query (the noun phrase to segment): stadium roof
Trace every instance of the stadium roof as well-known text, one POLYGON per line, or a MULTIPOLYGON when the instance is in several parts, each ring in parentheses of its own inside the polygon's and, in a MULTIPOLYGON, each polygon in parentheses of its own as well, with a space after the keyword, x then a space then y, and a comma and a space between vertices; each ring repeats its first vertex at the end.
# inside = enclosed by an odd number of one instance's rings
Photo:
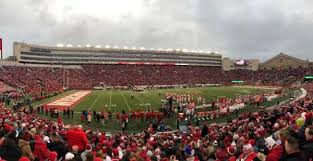
POLYGON ((286 57, 293 60, 303 63, 307 63, 307 61, 301 59, 291 56, 288 55, 283 53, 279 53, 279 54, 273 57, 262 63, 263 64, 265 64, 271 61, 280 57, 286 57))
POLYGON ((84 46, 80 45, 74 46, 76 45, 69 44, 65 45, 61 43, 59 43, 55 46, 48 46, 44 45, 30 44, 22 42, 13 42, 16 44, 21 43, 19 44, 29 45, 34 47, 51 49, 56 50, 74 50, 89 51, 93 50, 114 51, 126 51, 145 52, 165 53, 187 53, 191 54, 214 55, 220 55, 221 57, 221 54, 219 53, 208 51, 210 52, 204 52, 200 50, 174 49, 169 48, 167 49, 162 48, 154 49, 147 49, 143 47, 132 47, 130 48, 123 46, 120 47, 116 45, 112 46, 108 45, 104 45, 104 47, 103 47, 99 45, 93 46, 89 44, 88 44, 84 46))

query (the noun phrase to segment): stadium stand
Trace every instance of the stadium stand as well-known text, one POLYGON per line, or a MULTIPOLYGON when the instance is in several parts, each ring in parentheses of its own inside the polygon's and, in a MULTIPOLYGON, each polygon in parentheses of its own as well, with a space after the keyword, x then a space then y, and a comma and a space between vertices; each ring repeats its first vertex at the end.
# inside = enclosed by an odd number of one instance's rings
POLYGON ((14 88, 11 87, 7 85, 3 82, 0 81, 0 93, 11 92, 9 91, 14 91, 14 88))
POLYGON ((62 89, 62 76, 61 69, 59 68, 50 68, 44 67, 46 68, 38 67, 29 67, 9 66, 2 66, 4 67, 0 68, 1 72, 0 80, 14 87, 21 88, 27 93, 29 93, 35 95, 40 95, 43 91, 48 93, 51 92, 60 92, 62 89))
MULTIPOLYGON (((262 111, 242 114, 238 117, 225 123, 199 126, 188 126, 189 132, 185 133, 176 131, 156 133, 157 129, 151 125, 143 133, 131 134, 123 132, 112 134, 102 130, 83 129, 82 125, 74 125, 64 124, 60 116, 56 121, 39 116, 43 109, 22 110, 20 111, 5 107, 5 103, 0 102, 0 160, 9 161, 26 161, 30 160, 49 161, 63 160, 68 161, 129 161, 205 161, 209 160, 224 161, 247 161, 258 160, 275 161, 284 160, 291 161, 295 160, 308 161, 312 160, 313 138, 313 126, 312 122, 313 116, 313 83, 305 83, 301 85, 306 91, 306 95, 290 103, 276 106, 262 111)), ((112 86, 160 85, 195 84, 229 84, 233 80, 242 80, 246 84, 275 85, 288 87, 300 80, 306 75, 312 75, 313 68, 299 68, 260 70, 256 71, 242 70, 222 71, 221 67, 207 66, 169 65, 100 64, 94 65, 88 64, 77 67, 66 67, 62 65, 21 65, 3 64, 0 68, 0 81, 37 98, 50 94, 62 92, 65 88, 76 89, 91 89, 100 85, 112 86)), ((131 115, 147 119, 151 117, 163 117, 158 113, 135 113, 131 115)), ((126 114, 114 116, 119 119, 128 119, 126 114)), ((48 50, 40 50, 40 52, 51 52, 48 50)), ((89 110, 88 117, 93 116, 89 110)), ((31 52, 39 52, 38 49, 31 52)), ((49 113, 47 108, 45 113, 49 113)))
POLYGON ((199 127, 190 127, 191 133, 185 133, 172 132, 166 133, 155 133, 151 130, 136 134, 117 133, 112 136, 98 130, 82 129, 80 125, 65 125, 61 122, 55 122, 47 119, 43 119, 34 113, 14 112, 2 106, 0 109, 1 125, 0 132, 0 159, 9 161, 22 160, 56 160, 78 161, 83 160, 184 160, 188 161, 193 160, 258 160, 312 160, 312 140, 313 136, 312 131, 312 105, 313 83, 303 85, 307 90, 308 94, 303 98, 286 106, 282 105, 273 110, 261 112, 249 113, 245 113, 228 123, 217 125, 204 125, 201 130, 199 127))
POLYGON ((313 68, 284 69, 262 70, 255 71, 245 70, 222 71, 221 68, 215 67, 189 66, 174 66, 152 65, 84 65, 80 68, 65 68, 49 66, 50 67, 18 66, 4 66, 0 67, 2 73, 0 76, 0 80, 14 87, 21 88, 26 92, 35 95, 39 95, 43 92, 46 93, 59 92, 63 90, 63 87, 67 87, 71 89, 92 89, 101 85, 110 86, 125 86, 148 85, 170 85, 185 84, 189 85, 198 84, 228 84, 233 80, 240 80, 245 81, 245 84, 251 84, 282 85, 287 85, 313 73, 313 68))

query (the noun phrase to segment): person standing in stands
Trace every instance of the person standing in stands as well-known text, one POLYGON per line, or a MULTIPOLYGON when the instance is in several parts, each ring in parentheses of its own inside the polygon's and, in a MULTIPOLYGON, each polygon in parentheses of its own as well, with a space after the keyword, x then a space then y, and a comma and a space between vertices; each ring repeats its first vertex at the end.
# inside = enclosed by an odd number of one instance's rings
POLYGON ((291 131, 287 137, 287 138, 285 142, 285 148, 286 154, 287 154, 283 160, 286 161, 308 161, 308 160, 305 155, 305 154, 300 151, 299 146, 299 138, 295 132, 291 131))
POLYGON ((252 161, 257 157, 257 153, 253 151, 255 150, 253 148, 252 146, 249 142, 247 145, 246 143, 243 147, 243 152, 239 157, 240 160, 248 161, 252 161))
POLYGON ((40 112, 40 106, 36 107, 37 114, 41 113, 40 112))
POLYGON ((180 119, 181 118, 177 117, 176 122, 176 129, 179 130, 180 124, 180 119))
POLYGON ((279 161, 281 159, 283 152, 283 146, 276 143, 276 142, 272 137, 268 137, 265 139, 266 143, 265 142, 267 149, 268 147, 269 152, 268 157, 267 155, 266 161, 279 161))
POLYGON ((203 127, 201 131, 201 137, 204 137, 208 135, 209 130, 206 124, 206 122, 203 126, 203 127))
POLYGON ((33 108, 30 104, 29 106, 29 110, 30 114, 32 114, 34 109, 33 108))
POLYGON ((4 141, 0 147, 0 158, 9 161, 16 161, 21 157, 22 153, 20 147, 18 147, 16 139, 16 131, 14 130, 10 132, 8 136, 4 141))
POLYGON ((68 147, 70 151, 73 146, 78 146, 79 151, 82 152, 86 147, 88 143, 88 141, 86 133, 85 133, 80 125, 76 126, 74 126, 69 130, 67 132, 67 137, 68 147))
POLYGON ((67 151, 66 147, 64 146, 65 144, 61 139, 59 135, 55 133, 53 135, 52 133, 51 140, 50 144, 48 144, 48 148, 50 151, 54 151, 57 152, 58 155, 57 156, 58 160, 59 159, 62 157, 64 157, 67 151))
POLYGON ((71 111, 71 116, 72 120, 74 116, 74 111, 72 109, 71 111))
POLYGON ((309 112, 311 113, 302 113, 304 117, 305 123, 304 121, 304 125, 302 125, 298 132, 300 146, 302 146, 305 142, 306 140, 305 135, 305 131, 308 126, 312 125, 313 115, 313 113, 309 112))
POLYGON ((306 155, 309 160, 312 160, 313 158, 313 127, 312 125, 308 127, 305 130, 305 135, 306 141, 302 147, 302 149, 306 155))
POLYGON ((35 135, 35 141, 34 152, 33 152, 36 157, 39 161, 44 161, 48 159, 50 152, 48 148, 47 147, 46 143, 45 143, 40 135, 35 135))

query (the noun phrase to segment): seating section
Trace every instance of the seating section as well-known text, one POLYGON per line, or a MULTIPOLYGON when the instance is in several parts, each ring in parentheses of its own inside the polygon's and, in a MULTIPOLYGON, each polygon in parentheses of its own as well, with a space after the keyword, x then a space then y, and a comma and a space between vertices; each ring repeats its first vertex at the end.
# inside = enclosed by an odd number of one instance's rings
POLYGON ((211 160, 248 160, 299 160, 307 161, 312 160, 312 148, 313 128, 312 124, 313 116, 312 110, 313 106, 312 102, 313 98, 313 83, 302 85, 308 92, 306 97, 287 105, 281 105, 272 110, 241 114, 238 118, 223 124, 218 124, 204 125, 200 127, 189 126, 189 133, 183 133, 175 132, 156 133, 151 125, 144 133, 135 134, 119 133, 108 135, 103 131, 89 129, 84 129, 79 125, 63 125, 62 120, 54 121, 41 118, 34 113, 22 112, 14 112, 0 104, 0 116, 1 120, 0 129, 0 158, 6 160, 12 160, 27 161, 36 159, 39 160, 50 160, 81 161, 87 158, 92 161, 113 160, 162 160, 190 160, 194 161, 211 160))
POLYGON ((176 66, 154 65, 83 65, 82 68, 43 67, 8 66, 0 67, 0 80, 7 84, 24 90, 24 91, 33 95, 39 95, 43 92, 46 93, 59 92, 63 90, 63 87, 68 87, 71 89, 91 89, 94 87, 103 86, 121 86, 144 85, 174 85, 185 84, 189 85, 198 84, 228 84, 233 80, 243 80, 247 84, 283 85, 287 85, 302 78, 303 76, 313 74, 313 68, 284 69, 253 71, 244 70, 222 71, 222 69, 218 67, 190 66, 176 66))
MULTIPOLYGON (((222 124, 204 124, 200 127, 189 125, 187 134, 174 131, 156 134, 156 127, 150 126, 144 132, 136 134, 120 133, 110 134, 103 130, 93 130, 89 128, 83 129, 81 125, 65 125, 60 116, 56 121, 40 117, 37 110, 31 111, 13 111, 0 102, 0 160, 14 161, 45 160, 54 161, 58 160, 73 161, 89 160, 94 161, 112 160, 117 161, 131 160, 136 161, 167 161, 186 160, 191 161, 214 160, 220 161, 225 160, 233 161, 237 160, 295 160, 308 161, 313 159, 312 151, 313 147, 313 83, 304 83, 300 85, 308 91, 305 97, 287 104, 275 106, 266 110, 244 113, 234 119, 222 124)), ((246 84, 255 83, 266 85, 290 85, 294 82, 299 81, 306 75, 312 75, 312 68, 304 68, 280 70, 266 70, 254 71, 239 70, 224 72, 217 68, 182 66, 106 65, 88 65, 78 69, 71 69, 44 67, 25 67, 7 66, 1 67, 0 84, 1 89, 6 84, 19 88, 33 95, 39 95, 43 92, 47 93, 60 91, 66 85, 73 89, 87 89, 104 84, 110 86, 145 85, 163 85, 209 83, 218 83, 227 84, 232 80, 243 80, 246 84)), ((123 115, 122 120, 127 120, 128 115, 123 115)))
POLYGON ((5 66, 1 68, 0 69, 1 74, 0 76, 0 80, 11 86, 22 89, 27 93, 29 93, 33 95, 40 95, 42 91, 43 92, 47 93, 58 92, 62 90, 63 86, 63 69, 59 68, 37 67, 31 67, 9 66, 5 66))

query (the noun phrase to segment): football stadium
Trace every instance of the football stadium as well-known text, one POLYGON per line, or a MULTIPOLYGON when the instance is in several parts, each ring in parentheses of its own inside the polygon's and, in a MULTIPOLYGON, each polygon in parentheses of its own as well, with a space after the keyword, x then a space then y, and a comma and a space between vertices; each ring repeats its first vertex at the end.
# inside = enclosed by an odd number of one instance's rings
MULTIPOLYGON (((244 50, 241 45, 227 40, 226 50, 232 54, 214 51, 204 51, 203 43, 192 38, 188 39, 174 36, 175 42, 167 44, 160 48, 134 47, 140 41, 134 41, 135 37, 128 37, 120 25, 118 29, 126 36, 117 37, 122 40, 128 39, 132 46, 104 45, 86 45, 57 43, 56 45, 50 45, 55 42, 53 34, 46 38, 47 30, 36 31, 25 26, 25 33, 31 33, 31 38, 25 37, 26 41, 13 35, 7 39, 4 35, 10 35, 8 28, 0 26, 0 49, 1 53, 0 68, 0 161, 212 161, 311 161, 313 157, 313 64, 309 59, 311 55, 304 52, 313 51, 309 47, 299 51, 299 55, 276 52, 279 47, 270 46, 267 42, 274 38, 266 38, 262 41, 267 47, 251 50, 248 42, 244 50), (200 50, 187 50, 183 41, 192 42, 200 50), (255 51, 255 53, 236 55, 237 51, 255 51), (274 51, 268 58, 261 54, 274 51), (177 48, 176 38, 179 43, 183 48, 177 48), (172 43, 175 48, 167 48, 172 43)), ((69 10, 73 21, 82 15, 97 19, 97 23, 112 19, 107 27, 113 29, 114 23, 123 24, 129 20, 112 22, 119 16, 124 17, 135 12, 119 5, 127 11, 121 15, 108 9, 102 18, 95 16, 103 12, 96 6, 91 7, 96 13, 76 13, 77 7, 71 2, 73 6, 61 9, 53 8, 61 13, 69 10)), ((160 45, 162 41, 169 42, 153 34, 151 29, 151 35, 144 35, 147 46, 160 45)), ((42 24, 57 25, 66 14, 55 16, 55 22, 46 17, 42 24)), ((57 39, 77 41, 73 30, 57 39)), ((49 8, 41 6, 40 17, 36 22, 53 13, 42 13, 49 8)), ((285 46, 287 51, 299 44, 288 40, 289 49, 282 40, 280 46, 285 46)), ((91 39, 100 40, 95 36, 90 36, 92 30, 88 29, 90 35, 85 35, 79 30, 87 40, 78 40, 84 42, 91 39)), ((214 33, 215 29, 211 31, 192 28, 205 34, 214 33)), ((68 22, 62 22, 61 30, 67 30, 68 22)), ((224 17, 215 17, 219 23, 226 21, 224 17)), ((9 8, 11 2, 5 1, 3 5, 9 8)), ((205 46, 219 46, 215 44, 204 43, 205 46)), ((134 31, 145 33, 143 28, 134 31)), ((199 25, 197 21, 192 21, 192 25, 199 25)), ((235 37, 239 41, 246 37, 235 37)), ((93 28, 93 23, 88 23, 89 27, 93 28)), ((257 19, 259 25, 264 21, 257 19)), ((77 2, 83 4, 87 8, 87 3, 77 2)), ((180 13, 172 8, 175 14, 180 13)), ((12 28, 16 25, 12 20, 12 28)), ((236 22, 232 25, 236 30, 236 22)), ((52 6, 59 5, 48 3, 52 6)))

